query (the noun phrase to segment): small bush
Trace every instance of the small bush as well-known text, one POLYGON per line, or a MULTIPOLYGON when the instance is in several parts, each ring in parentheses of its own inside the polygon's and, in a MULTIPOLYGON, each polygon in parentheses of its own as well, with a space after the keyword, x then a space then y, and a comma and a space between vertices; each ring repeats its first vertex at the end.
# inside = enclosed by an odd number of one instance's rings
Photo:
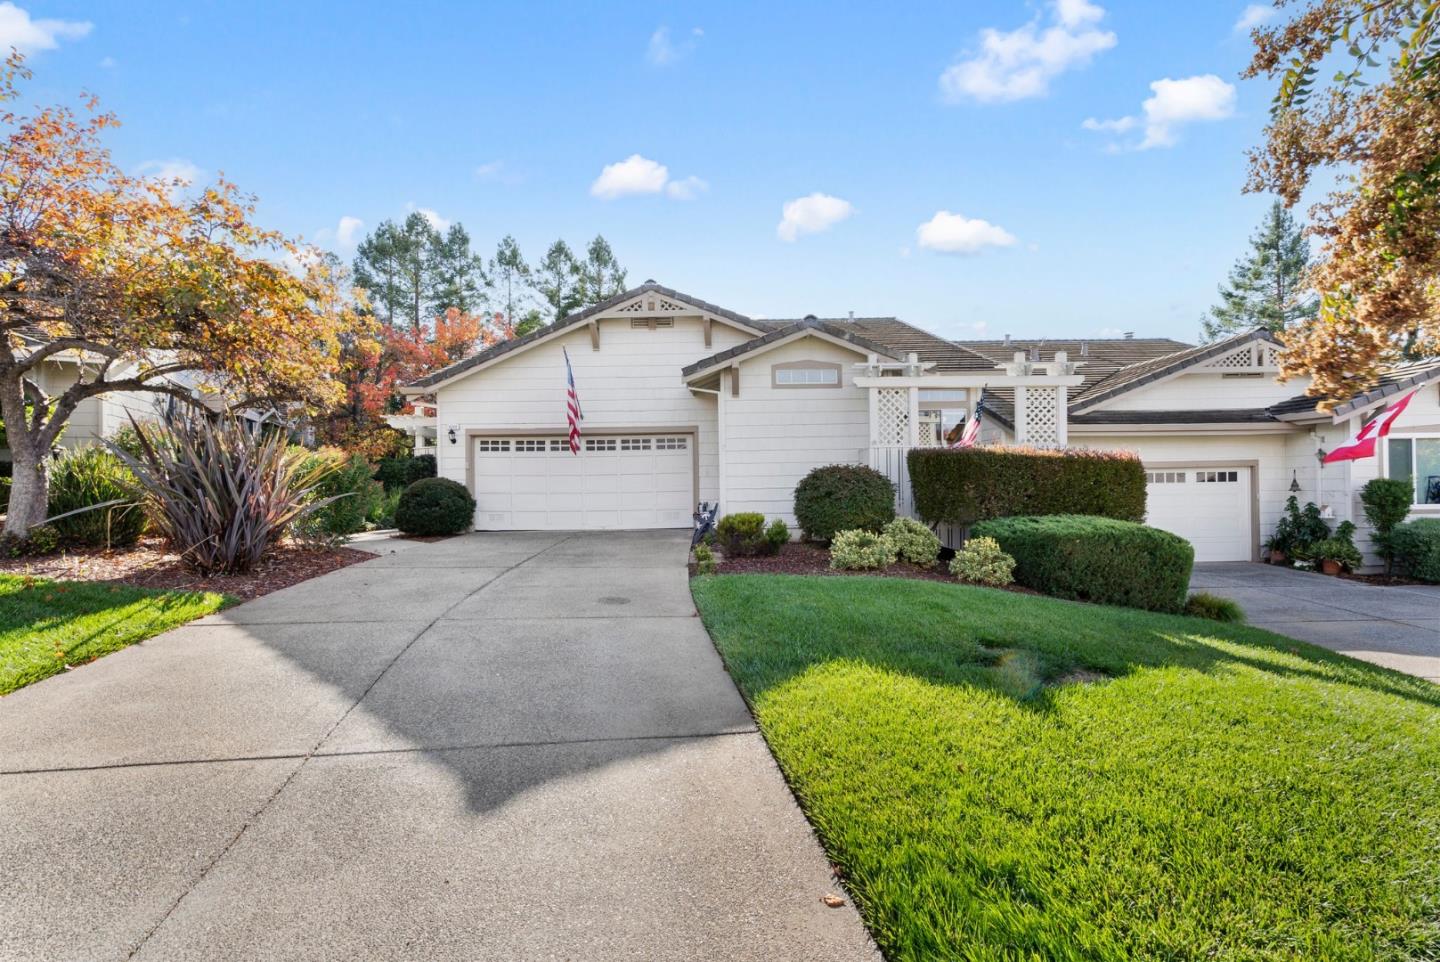
POLYGON ((1240 606, 1232 600, 1203 592, 1191 595, 1187 600, 1184 609, 1184 614, 1194 617, 1203 618, 1223 623, 1238 624, 1244 622, 1245 616, 1240 606))
POLYGON ((303 476, 316 473, 320 478, 312 487, 312 499, 334 499, 310 514, 304 527, 322 538, 339 538, 362 530, 373 507, 384 495, 383 486, 372 479, 372 471, 367 461, 359 454, 348 455, 337 448, 323 448, 306 456, 300 467, 303 476))
POLYGON ((790 530, 783 520, 776 518, 765 528, 764 537, 769 554, 777 554, 782 546, 790 541, 790 530))
POLYGON ((716 531, 720 544, 728 556, 747 556, 761 553, 764 545, 764 532, 765 518, 763 514, 756 512, 739 512, 723 516, 716 525, 716 531))
POLYGON ((63 541, 93 547, 126 547, 137 542, 146 527, 146 517, 135 476, 117 456, 100 447, 86 447, 68 453, 56 461, 50 477, 47 512, 52 517, 121 499, 125 504, 85 511, 56 521, 53 528, 63 541))
POLYGON ((464 485, 446 478, 429 478, 417 481, 405 488, 399 499, 395 516, 396 526, 404 533, 424 536, 457 534, 473 526, 476 503, 464 485))
POLYGON ((379 462, 373 477, 387 489, 402 489, 417 481, 436 476, 436 459, 434 455, 427 454, 416 456, 404 456, 383 458, 379 462))
POLYGON ((142 445, 139 434, 135 427, 131 425, 124 425, 107 438, 108 443, 134 457, 140 457, 142 452, 142 445))
POLYGON ((877 533, 895 517, 895 492, 893 484, 882 474, 868 467, 856 465, 831 465, 814 468, 800 481, 794 492, 794 513, 804 536, 809 540, 830 541, 841 530, 860 529, 877 533))
POLYGON ((1399 574, 1424 582, 1440 584, 1440 519, 1426 518, 1397 525, 1390 533, 1389 542, 1396 568, 1399 574))
POLYGON ((966 582, 993 587, 1003 587, 1014 582, 1015 559, 1003 551, 995 538, 983 537, 971 537, 951 561, 949 570, 952 575, 966 582))
POLYGON ((876 570, 885 568, 894 563, 897 557, 895 547, 886 536, 864 529, 852 529, 834 533, 830 547, 830 568, 838 570, 876 570))
POLYGON ((1365 518, 1374 530, 1373 540, 1379 553, 1387 561, 1387 568, 1393 559, 1389 545, 1389 538, 1395 527, 1404 521, 1409 513, 1413 492, 1410 480, 1386 478, 1375 478, 1366 483, 1360 493, 1365 518))
POLYGON ((23 539, 8 535, 0 535, 0 552, 11 558, 49 554, 59 550, 61 539, 55 528, 50 525, 38 525, 31 528, 23 539))
POLYGON ((382 486, 380 495, 374 499, 370 507, 366 520, 368 524, 377 529, 387 529, 395 527, 395 515, 402 492, 401 489, 384 490, 382 486))
POLYGON ((1015 579, 1020 584, 1053 596, 1177 613, 1185 605, 1194 552, 1188 541, 1168 532, 1127 521, 1087 516, 1062 515, 995 519, 973 526, 973 537, 992 537, 1016 560, 1015 579))
POLYGON ((1353 571, 1363 565, 1363 556, 1353 542, 1353 536, 1356 529, 1355 525, 1347 520, 1340 523, 1333 535, 1307 546, 1306 550, 1309 557, 1318 562, 1329 560, 1339 563, 1345 571, 1353 571))
POLYGON ((702 543, 696 546, 694 550, 698 574, 714 574, 717 569, 717 563, 713 552, 710 547, 702 543))
POLYGON ((941 547, 940 538, 924 524, 911 518, 900 517, 895 519, 885 526, 883 533, 894 544, 899 558, 910 563, 926 567, 932 566, 938 557, 941 547))
POLYGON ((412 457, 406 473, 407 483, 437 476, 437 463, 436 456, 432 454, 423 454, 412 457))
POLYGON ((991 518, 1059 514, 1104 516, 1138 523, 1144 519, 1146 491, 1144 468, 1136 455, 1126 452, 1011 447, 975 447, 956 449, 913 449, 906 456, 917 514, 924 522, 969 525, 991 518))

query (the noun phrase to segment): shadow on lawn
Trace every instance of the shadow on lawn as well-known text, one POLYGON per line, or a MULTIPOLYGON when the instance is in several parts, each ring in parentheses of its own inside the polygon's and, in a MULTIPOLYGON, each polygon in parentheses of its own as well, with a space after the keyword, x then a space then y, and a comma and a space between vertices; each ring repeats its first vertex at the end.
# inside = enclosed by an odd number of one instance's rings
POLYGON ((1286 678, 1343 684, 1440 707, 1440 686, 1256 628, 1227 625, 1205 620, 956 585, 887 581, 879 592, 855 578, 841 599, 819 579, 789 578, 778 593, 734 576, 701 584, 697 591, 706 624, 741 687, 752 701, 768 689, 829 661, 848 660, 942 684, 966 684, 1005 694, 1030 711, 1050 711, 1067 684, 1102 683, 1144 669, 1180 668, 1211 674, 1246 668, 1286 678))

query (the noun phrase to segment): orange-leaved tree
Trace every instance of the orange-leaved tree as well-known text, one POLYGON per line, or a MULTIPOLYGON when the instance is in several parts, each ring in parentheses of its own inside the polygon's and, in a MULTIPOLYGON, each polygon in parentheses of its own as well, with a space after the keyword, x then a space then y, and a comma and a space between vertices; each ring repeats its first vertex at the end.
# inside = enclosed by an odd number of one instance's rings
POLYGON ((207 393, 234 405, 330 403, 339 392, 334 378, 341 333, 353 320, 327 262, 253 222, 253 201, 223 180, 192 197, 182 197, 183 184, 131 178, 114 165, 101 137, 118 121, 88 97, 80 109, 51 105, 22 116, 14 107, 20 82, 29 76, 19 55, 12 53, 0 74, 0 341, 0 411, 14 468, 5 536, 23 537, 46 516, 49 453, 81 402, 112 392, 149 392, 188 401, 207 393), (77 374, 61 379, 41 375, 59 365, 77 374), (299 272, 284 265, 286 261, 310 265, 299 272))

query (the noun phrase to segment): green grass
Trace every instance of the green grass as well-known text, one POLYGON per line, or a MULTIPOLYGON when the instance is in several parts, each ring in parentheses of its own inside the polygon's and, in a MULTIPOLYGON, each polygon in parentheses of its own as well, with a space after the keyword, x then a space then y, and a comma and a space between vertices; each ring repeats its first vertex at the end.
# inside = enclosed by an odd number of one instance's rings
POLYGON ((705 623, 756 714, 771 748, 884 951, 891 960, 1388 960, 1440 958, 1440 688, 1257 629, 969 587, 893 579, 734 575, 695 579, 692 587, 705 623), (1107 676, 1100 682, 1055 684, 1078 669, 1107 676))
POLYGON ((134 587, 87 582, 59 582, 22 576, 0 575, 0 696, 64 670, 68 666, 87 662, 229 605, 228 597, 216 593, 149 590, 134 587))

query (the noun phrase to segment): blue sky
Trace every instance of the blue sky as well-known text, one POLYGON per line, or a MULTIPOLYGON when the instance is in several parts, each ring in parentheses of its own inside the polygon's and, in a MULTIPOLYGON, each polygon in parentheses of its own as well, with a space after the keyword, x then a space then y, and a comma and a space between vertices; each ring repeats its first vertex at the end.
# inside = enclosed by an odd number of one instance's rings
POLYGON ((221 171, 260 198, 261 222, 323 243, 349 259, 351 241, 379 222, 419 208, 464 225, 487 254, 506 232, 535 260, 558 235, 578 247, 603 232, 636 282, 652 278, 751 315, 894 314, 948 336, 1113 336, 1121 331, 1188 339, 1269 200, 1243 193, 1246 148, 1257 141, 1272 92, 1267 83, 1239 80, 1251 43, 1237 21, 1274 15, 1268 8, 1221 0, 1195 4, 1086 0, 870 4, 221 3, 183 2, 0 2, 0 43, 20 42, 31 54, 33 97, 57 101, 90 89, 125 122, 110 143, 126 170, 193 170, 202 179, 221 171))

